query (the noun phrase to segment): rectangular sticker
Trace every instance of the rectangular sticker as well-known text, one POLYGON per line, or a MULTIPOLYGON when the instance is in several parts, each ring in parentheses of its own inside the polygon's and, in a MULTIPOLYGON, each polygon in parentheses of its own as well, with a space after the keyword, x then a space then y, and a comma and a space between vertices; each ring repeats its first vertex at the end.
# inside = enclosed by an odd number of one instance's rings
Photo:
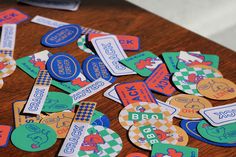
POLYGON ((120 60, 127 58, 127 56, 120 44, 117 38, 113 35, 107 35, 109 36, 99 37, 92 39, 92 43, 98 55, 102 61, 108 69, 113 75, 118 76, 126 75, 135 74, 135 72, 121 64, 119 61, 120 60))
POLYGON ((151 90, 156 92, 161 93, 167 96, 171 96, 176 90, 175 89, 172 85, 170 81, 170 78, 171 76, 166 67, 163 63, 159 65, 153 72, 145 81, 148 86, 151 90))
POLYGON ((13 8, 9 9, 8 9, 4 11, 0 12, 0 27, 4 24, 17 24, 24 21, 28 19, 28 16, 25 14, 21 12, 20 11, 13 8))
POLYGON ((131 103, 140 102, 151 102, 156 103, 156 101, 152 94, 145 83, 142 81, 136 81, 138 82, 122 83, 120 84, 115 87, 116 91, 119 96, 119 97, 125 107, 131 103))
POLYGON ((143 126, 139 127, 139 129, 143 135, 144 137, 148 142, 150 146, 151 146, 156 143, 160 143, 160 141, 157 135, 154 131, 152 126, 150 125, 146 125, 148 126, 143 126))
POLYGON ((12 128, 11 126, 4 125, 0 125, 0 148, 7 147, 7 146, 10 136, 12 128))
POLYGON ((121 102, 118 95, 117 94, 116 89, 115 91, 115 86, 119 84, 116 84, 111 87, 105 92, 104 91, 104 96, 108 98, 121 104, 121 102))
POLYGON ((78 90, 73 93, 70 94, 70 96, 71 96, 73 100, 73 104, 74 104, 87 98, 103 89, 109 86, 110 84, 111 86, 111 83, 107 81, 102 78, 100 78, 98 79, 84 87, 78 90))
POLYGON ((231 103, 233 104, 229 104, 221 106, 220 106, 209 108, 202 109, 199 111, 203 117, 207 119, 213 126, 220 126, 236 122, 236 103, 231 103))
POLYGON ((47 96, 51 83, 52 79, 49 74, 47 70, 40 70, 39 73, 34 85, 33 89, 32 90, 29 98, 26 104, 23 112, 25 113, 36 114, 40 114, 47 96))
POLYGON ((162 53, 162 56, 167 66, 170 73, 174 73, 180 70, 177 69, 178 60, 179 52, 164 52, 166 53, 162 53))
POLYGON ((164 108, 170 112, 172 117, 173 117, 179 113, 180 111, 180 109, 176 107, 166 103, 160 100, 156 99, 157 104, 164 108))

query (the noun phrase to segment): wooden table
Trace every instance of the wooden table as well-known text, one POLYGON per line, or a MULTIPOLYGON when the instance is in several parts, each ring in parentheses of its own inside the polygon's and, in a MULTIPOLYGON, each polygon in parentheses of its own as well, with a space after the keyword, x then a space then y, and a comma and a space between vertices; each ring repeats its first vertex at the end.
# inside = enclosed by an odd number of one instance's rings
MULTIPOLYGON (((147 12, 124 1, 112 0, 105 0, 101 1, 95 0, 84 0, 79 10, 75 12, 47 9, 34 7, 22 4, 18 4, 13 0, 0 1, 0 8, 3 10, 10 8, 17 8, 32 17, 36 15, 40 15, 54 19, 70 23, 76 23, 81 25, 116 34, 120 34, 135 35, 141 38, 141 51, 149 50, 160 56, 164 52, 173 52, 183 50, 197 50, 207 54, 217 54, 220 58, 220 63, 219 70, 223 73, 224 77, 236 83, 236 53, 192 32, 174 24, 162 18, 147 12)), ((53 53, 65 51, 75 56, 81 63, 89 54, 82 52, 75 43, 59 48, 50 49, 45 47, 40 44, 41 37, 52 28, 32 23, 28 20, 17 25, 17 37, 14 58, 17 59, 47 49, 53 53)), ((21 70, 17 68, 15 72, 10 77, 4 78, 4 85, 0 92, 0 124, 4 124, 14 126, 14 122, 12 108, 12 103, 17 100, 26 100, 35 81, 21 70)), ((139 149, 132 144, 127 137, 127 131, 121 127, 118 121, 118 115, 123 106, 115 102, 103 97, 104 90, 85 100, 98 102, 97 109, 108 115, 111 121, 111 128, 119 134, 123 141, 123 148, 119 156, 123 157, 128 154, 134 152, 141 152, 150 155, 150 152, 139 149)), ((0 148, 0 157, 26 157, 30 156, 35 157, 49 157, 56 156, 64 140, 58 140, 54 146, 47 150, 35 153, 25 152, 13 146, 10 141, 7 148, 0 148)), ((205 157, 210 155, 213 157, 236 157, 236 148, 230 148, 218 147, 206 144, 191 137, 187 146, 199 148, 199 157, 205 157)), ((136 75, 131 77, 127 76, 119 77, 116 82, 142 80, 142 77, 136 75)), ((234 102, 236 99, 225 101, 211 101, 214 106, 222 105, 234 102)), ((155 94, 158 99, 165 101, 167 97, 155 94)), ((138 52, 127 52, 128 57, 138 52)), ((61 91, 51 86, 50 91, 61 91)), ((178 126, 179 120, 175 118, 174 123, 178 126)))

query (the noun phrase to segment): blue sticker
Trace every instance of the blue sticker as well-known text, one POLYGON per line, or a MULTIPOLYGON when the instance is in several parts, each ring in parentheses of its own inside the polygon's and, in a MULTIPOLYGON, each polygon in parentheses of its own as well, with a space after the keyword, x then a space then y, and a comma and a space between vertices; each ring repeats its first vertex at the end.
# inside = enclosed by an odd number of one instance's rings
POLYGON ((182 120, 180 124, 182 128, 186 131, 188 135, 192 136, 192 137, 197 139, 203 142, 213 145, 217 146, 230 147, 235 147, 236 145, 236 143, 231 144, 223 143, 218 143, 210 141, 204 138, 198 133, 197 129, 198 123, 202 120, 182 120))
POLYGON ((100 117, 93 122, 92 125, 96 125, 94 126, 98 125, 103 126, 107 128, 111 127, 110 126, 110 122, 109 118, 105 115, 101 116, 103 117, 100 117))
POLYGON ((75 41, 76 40, 81 36, 82 29, 81 29, 80 25, 71 24, 69 25, 65 25, 57 28, 51 31, 50 31, 43 36, 41 40, 42 45, 49 47, 53 47, 52 48, 64 46, 75 41))
POLYGON ((48 62, 47 60, 46 66, 48 71, 51 76, 52 77, 57 80, 62 81, 71 81, 75 79, 80 73, 80 65, 78 61, 72 56, 66 53, 59 52, 61 53, 57 53, 49 57, 48 62))
POLYGON ((112 76, 102 61, 98 56, 89 56, 89 57, 85 59, 82 65, 84 75, 91 81, 94 81, 101 77, 106 80, 112 83, 116 80, 116 77, 112 76))

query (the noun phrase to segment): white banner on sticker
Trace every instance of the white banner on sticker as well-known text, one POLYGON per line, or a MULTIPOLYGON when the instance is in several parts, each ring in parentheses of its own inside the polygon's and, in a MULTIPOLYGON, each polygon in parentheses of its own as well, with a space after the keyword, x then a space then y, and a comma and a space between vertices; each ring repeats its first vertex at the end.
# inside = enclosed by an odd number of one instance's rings
POLYGON ((117 84, 116 84, 111 87, 106 91, 104 92, 104 96, 108 98, 121 104, 121 101, 115 89, 115 86, 119 84, 118 82, 117 84))
POLYGON ((202 61, 203 63, 203 59, 196 57, 192 55, 191 56, 191 52, 193 54, 201 54, 201 52, 199 51, 195 51, 189 52, 189 53, 184 51, 180 51, 179 55, 178 59, 179 57, 179 60, 181 60, 185 62, 192 62, 197 61, 201 63, 202 61))

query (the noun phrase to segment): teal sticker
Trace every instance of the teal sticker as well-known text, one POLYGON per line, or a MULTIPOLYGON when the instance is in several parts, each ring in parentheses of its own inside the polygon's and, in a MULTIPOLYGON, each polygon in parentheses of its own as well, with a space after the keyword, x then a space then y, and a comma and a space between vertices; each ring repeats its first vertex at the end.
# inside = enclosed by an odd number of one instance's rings
POLYGON ((211 125, 204 120, 203 120, 198 124, 197 129, 198 131, 201 136, 211 141, 219 143, 236 143, 236 123, 233 123, 220 126, 216 127, 211 126, 211 125))
POLYGON ((166 53, 162 53, 162 56, 167 66, 170 73, 173 73, 179 71, 177 68, 177 67, 179 52, 164 52, 166 53))
POLYGON ((66 110, 71 110, 73 107, 72 102, 73 104, 73 99, 69 95, 59 92, 49 92, 46 98, 46 100, 43 107, 42 111, 45 112, 60 112, 66 110))
POLYGON ((196 148, 194 148, 183 146, 174 145, 161 143, 157 143, 153 145, 152 150, 151 157, 166 157, 164 156, 173 157, 198 157, 198 149, 196 148))
POLYGON ((163 114, 161 113, 154 113, 138 112, 128 112, 128 120, 131 121, 139 121, 147 119, 163 119, 163 114))
POLYGON ((34 152, 41 151, 49 148, 55 144, 57 139, 57 135, 55 131, 50 127, 44 124, 36 123, 28 123, 23 125, 22 125, 15 129, 12 134, 11 136, 11 140, 14 145, 18 148, 25 151, 34 152))
POLYGON ((151 146, 156 143, 160 143, 160 141, 157 135, 154 131, 152 126, 150 125, 146 125, 148 126, 143 126, 139 127, 139 129, 144 137, 148 142, 150 146, 151 146))

